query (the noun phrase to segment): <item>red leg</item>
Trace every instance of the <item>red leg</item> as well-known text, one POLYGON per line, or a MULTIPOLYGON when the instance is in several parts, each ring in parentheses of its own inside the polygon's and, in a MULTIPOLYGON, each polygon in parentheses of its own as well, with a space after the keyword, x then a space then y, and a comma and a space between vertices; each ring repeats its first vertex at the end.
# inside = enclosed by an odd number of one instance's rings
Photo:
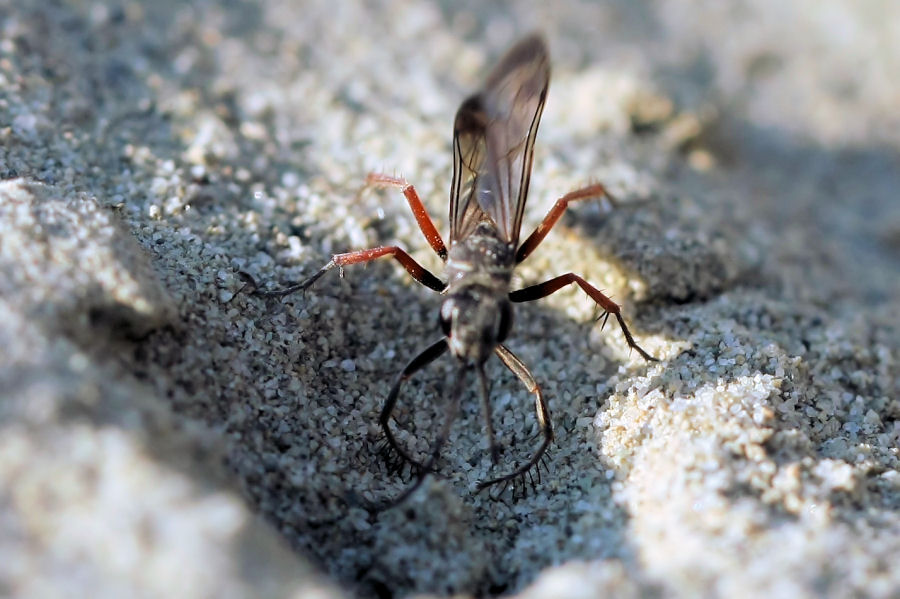
POLYGON ((620 313, 620 307, 599 290, 588 283, 581 277, 572 273, 568 273, 536 285, 509 293, 509 299, 513 302, 524 302, 536 300, 547 296, 572 283, 576 283, 608 314, 613 314, 620 325, 629 347, 634 348, 645 360, 657 361, 657 359, 651 356, 635 342, 620 313))
POLYGON ((366 262, 388 255, 393 256, 410 274, 416 281, 436 291, 442 292, 447 285, 419 264, 402 249, 396 246, 384 246, 369 249, 333 255, 331 261, 306 280, 298 284, 274 291, 264 291, 256 290, 254 294, 265 296, 283 296, 306 289, 328 271, 336 267, 342 270, 344 266, 366 262))
POLYGON ((441 259, 447 261, 447 249, 441 237, 414 187, 403 178, 374 173, 367 175, 366 184, 379 187, 397 187, 401 189, 408 202, 419 227, 429 244, 441 259))
POLYGON ((519 247, 516 256, 516 263, 522 263, 542 241, 565 211, 569 202, 600 197, 605 197, 614 202, 614 198, 610 195, 602 184, 595 184, 584 188, 570 192, 557 200, 554 206, 535 230, 519 247))

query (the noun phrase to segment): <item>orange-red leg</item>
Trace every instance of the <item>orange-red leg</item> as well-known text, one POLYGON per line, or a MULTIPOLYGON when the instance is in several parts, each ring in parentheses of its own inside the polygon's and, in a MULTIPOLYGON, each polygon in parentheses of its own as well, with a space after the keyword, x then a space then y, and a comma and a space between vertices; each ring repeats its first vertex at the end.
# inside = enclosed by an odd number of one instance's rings
POLYGON ((310 277, 303 282, 273 291, 267 291, 257 290, 253 292, 257 295, 272 297, 283 296, 306 289, 327 272, 336 267, 342 270, 344 266, 367 262, 385 256, 392 256, 405 268, 416 281, 438 292, 442 292, 447 285, 417 262, 402 249, 396 246, 382 246, 369 249, 333 255, 331 261, 310 277))
POLYGON ((367 185, 379 187, 396 187, 401 189, 408 202, 419 227, 429 244, 441 259, 447 261, 447 249, 439 233, 414 187, 402 177, 394 177, 377 173, 370 173, 365 181, 367 185))
POLYGON ((614 199, 602 184, 595 184, 584 188, 570 192, 558 199, 553 207, 534 231, 518 248, 516 256, 516 264, 520 263, 525 260, 542 241, 563 214, 570 202, 601 197, 605 197, 614 203, 614 199))

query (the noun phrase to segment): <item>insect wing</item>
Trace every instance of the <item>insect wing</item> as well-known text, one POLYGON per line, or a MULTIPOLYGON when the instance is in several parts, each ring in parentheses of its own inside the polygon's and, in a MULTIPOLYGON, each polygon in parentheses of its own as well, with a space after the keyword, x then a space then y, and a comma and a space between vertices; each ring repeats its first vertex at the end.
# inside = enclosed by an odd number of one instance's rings
POLYGON ((517 244, 527 194, 533 157, 533 146, 540 117, 545 102, 549 78, 549 61, 545 45, 540 36, 532 35, 522 40, 511 49, 490 74, 483 91, 465 101, 457 113, 454 126, 454 172, 451 193, 450 219, 451 223, 450 241, 465 238, 481 220, 491 219, 505 241, 517 244))
POLYGON ((479 188, 487 178, 485 167, 487 152, 485 137, 487 117, 481 107, 481 97, 476 95, 471 97, 464 102, 457 113, 454 126, 454 170, 451 191, 450 220, 450 242, 465 238, 473 231, 477 223, 488 218, 478 202, 479 188))

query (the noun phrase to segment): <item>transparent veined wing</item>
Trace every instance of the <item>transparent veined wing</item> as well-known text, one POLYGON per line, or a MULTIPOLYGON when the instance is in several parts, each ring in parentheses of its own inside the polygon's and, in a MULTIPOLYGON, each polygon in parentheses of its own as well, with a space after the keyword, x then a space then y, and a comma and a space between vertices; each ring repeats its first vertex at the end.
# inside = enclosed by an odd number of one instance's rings
POLYGON ((539 36, 531 35, 518 42, 501 60, 488 77, 484 89, 464 102, 457 113, 454 125, 454 170, 451 191, 450 222, 450 241, 460 240, 470 234, 478 223, 484 220, 492 221, 503 238, 513 244, 517 244, 527 195, 533 158, 533 146, 549 83, 549 60, 545 44, 539 36))

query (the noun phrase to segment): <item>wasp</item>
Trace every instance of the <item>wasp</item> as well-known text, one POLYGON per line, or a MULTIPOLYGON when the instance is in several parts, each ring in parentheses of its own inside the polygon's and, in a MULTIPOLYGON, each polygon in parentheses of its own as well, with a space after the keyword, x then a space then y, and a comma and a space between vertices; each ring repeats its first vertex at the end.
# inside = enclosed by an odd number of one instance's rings
POLYGON ((426 240, 446 266, 441 279, 419 264, 400 246, 384 246, 334 255, 326 265, 303 282, 275 291, 256 291, 260 296, 279 297, 309 288, 328 271, 389 256, 401 264, 416 281, 444 296, 438 319, 444 336, 412 359, 395 379, 379 416, 386 448, 414 469, 419 478, 397 501, 408 496, 433 469, 458 411, 466 377, 472 370, 477 374, 485 428, 493 464, 498 462, 500 450, 495 440, 485 363, 494 354, 533 394, 541 441, 531 458, 504 475, 478 483, 477 489, 523 480, 538 469, 554 437, 548 403, 531 371, 504 343, 513 328, 513 304, 537 300, 576 283, 601 309, 604 323, 613 314, 629 346, 647 360, 656 360, 635 342, 617 304, 577 274, 568 273, 520 290, 510 290, 514 268, 530 256, 572 202, 603 197, 615 201, 602 184, 594 184, 563 195, 533 232, 520 243, 520 232, 528 193, 535 138, 548 91, 550 68, 546 45, 539 35, 533 34, 515 43, 489 74, 482 90, 464 100, 455 117, 453 136, 453 168, 449 213, 449 246, 444 242, 414 187, 403 178, 372 173, 366 178, 369 186, 400 188, 426 240), (460 366, 445 416, 426 463, 417 462, 398 442, 389 424, 403 383, 449 350, 460 366))

